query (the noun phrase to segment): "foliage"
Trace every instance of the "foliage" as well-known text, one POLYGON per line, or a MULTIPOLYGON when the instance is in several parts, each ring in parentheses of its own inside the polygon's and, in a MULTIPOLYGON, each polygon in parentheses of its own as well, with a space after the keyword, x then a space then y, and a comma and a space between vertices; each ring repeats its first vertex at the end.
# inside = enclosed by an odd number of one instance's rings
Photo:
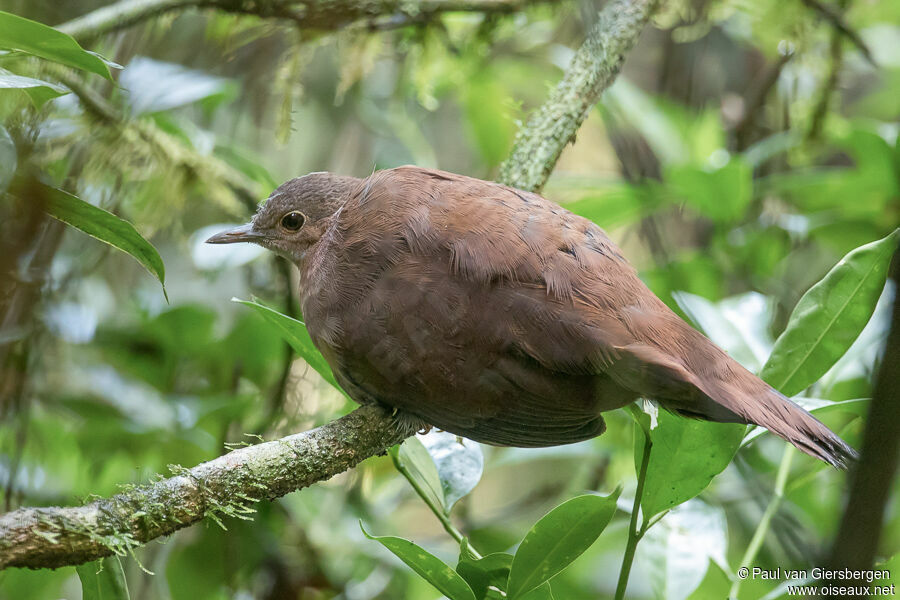
MULTIPOLYGON (((288 177, 323 169, 364 176, 377 169, 413 162, 492 179, 509 152, 517 125, 543 98, 588 28, 574 3, 532 6, 506 16, 459 12, 370 28, 356 24, 329 35, 298 34, 294 21, 206 11, 164 16, 82 44, 46 25, 85 14, 96 4, 80 1, 58 5, 17 1, 0 19, 0 144, 0 485, 5 506, 69 504, 151 479, 172 464, 192 465, 263 436, 268 440, 330 420, 351 407, 304 329, 287 264, 250 248, 202 246, 209 233, 250 217, 255 202, 288 177), (22 191, 32 184, 47 192, 47 213, 107 243, 100 244, 47 218, 22 191), (166 283, 171 305, 141 266, 166 283)), ((606 228, 656 294, 746 366, 811 410, 857 448, 894 291, 883 284, 900 217, 900 141, 895 99, 900 95, 900 12, 891 0, 849 3, 843 18, 868 46, 878 69, 806 4, 671 2, 625 64, 624 73, 585 122, 543 193, 606 228)), ((227 528, 196 526, 135 551, 150 575, 129 557, 52 571, 0 571, 0 599, 63 597, 179 599, 214 598, 477 598, 611 598, 627 562, 628 598, 784 597, 783 581, 737 580, 739 566, 809 568, 832 537, 841 511, 845 475, 797 454, 763 430, 688 420, 647 408, 606 414, 606 434, 573 446, 536 450, 484 447, 440 431, 417 437, 336 479, 257 507, 252 522, 223 516, 227 528)), ((900 495, 893 491, 878 556, 896 567, 900 536, 900 495)))

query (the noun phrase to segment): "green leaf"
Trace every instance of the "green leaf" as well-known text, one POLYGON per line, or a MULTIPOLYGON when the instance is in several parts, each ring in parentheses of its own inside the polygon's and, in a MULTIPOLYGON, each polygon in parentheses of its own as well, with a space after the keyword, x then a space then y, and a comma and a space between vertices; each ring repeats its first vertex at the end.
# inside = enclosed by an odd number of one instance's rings
POLYGON ((255 301, 250 301, 233 298, 232 301, 251 307, 269 322, 276 326, 284 339, 297 353, 303 359, 327 381, 337 389, 343 391, 338 384, 330 367, 325 359, 314 345, 304 323, 255 301))
POLYGON ((70 36, 43 24, 6 12, 0 11, 0 48, 19 50, 52 61, 98 74, 108 79, 112 79, 109 69, 105 61, 93 53, 85 50, 70 36))
POLYGON ((365 536, 369 539, 380 543, 398 557, 414 571, 451 600, 476 600, 473 591, 462 577, 449 566, 439 559, 411 541, 402 538, 391 536, 372 536, 365 530, 360 521, 360 526, 365 536))
MULTIPOLYGON (((739 424, 726 424, 688 419, 660 410, 658 414, 658 425, 651 432, 652 449, 647 471, 641 503, 645 519, 672 508, 696 496, 706 488, 712 479, 728 465, 739 447, 746 427, 739 424)), ((635 423, 635 468, 639 473, 644 440, 643 428, 635 423)))
POLYGON ((481 600, 486 597, 489 585, 505 591, 508 580, 509 572, 513 559, 512 554, 502 553, 495 553, 487 555, 480 559, 475 559, 469 556, 464 540, 456 570, 466 581, 474 593, 477 600, 481 600))
MULTIPOLYGON (((496 595, 488 596, 489 586, 505 592, 513 556, 506 553, 494 553, 479 559, 472 558, 467 551, 466 540, 463 540, 457 571, 467 582, 475 594, 477 600, 497 597, 496 595)), ((521 600, 554 600, 549 582, 547 582, 523 596, 521 600)))
POLYGON ((151 273, 155 275, 162 285, 165 295, 165 267, 156 249, 138 233, 132 224, 103 209, 94 206, 64 191, 36 182, 25 193, 33 191, 43 197, 45 211, 51 216, 76 228, 99 240, 127 253, 133 257, 151 273))
POLYGON ((880 589, 878 595, 873 597, 880 599, 887 599, 895 597, 895 591, 897 586, 900 581, 900 552, 887 559, 874 567, 878 570, 883 570, 888 572, 888 577, 881 579, 876 582, 880 589))
POLYGON ((0 68, 0 89, 16 89, 25 91, 31 99, 35 107, 39 108, 47 101, 53 98, 66 94, 69 90, 61 85, 34 78, 16 75, 0 68))
POLYGON ((396 457, 422 487, 432 500, 446 515, 449 511, 445 499, 441 482, 437 468, 430 454, 417 437, 410 437, 397 447, 396 457))
POLYGON ((484 460, 480 445, 476 442, 462 438, 448 432, 432 430, 419 438, 437 470, 443 495, 445 510, 449 513, 457 501, 472 491, 480 480, 483 472, 484 460))
POLYGON ((900 241, 900 228, 884 238, 852 250, 799 300, 782 335, 777 339, 771 355, 759 374, 764 380, 787 396, 792 396, 805 389, 827 372, 852 344, 871 317, 885 282, 891 257, 900 241))
POLYGON ((509 599, 522 598, 526 594, 542 585, 564 569, 594 543, 611 519, 616 509, 616 501, 622 489, 618 489, 608 496, 584 495, 573 498, 553 509, 538 521, 526 535, 515 554, 510 570, 507 590, 509 599))
POLYGON ((700 214, 718 222, 732 222, 742 218, 752 198, 752 168, 739 157, 733 157, 730 161, 720 168, 712 170, 702 169, 690 166, 678 166, 667 169, 664 179, 674 188, 686 205, 691 206, 700 214))
POLYGON ((165 111, 199 102, 208 101, 213 103, 236 95, 236 87, 232 81, 197 70, 190 69, 178 64, 159 61, 144 57, 138 56, 133 58, 118 78, 119 85, 128 92, 128 100, 132 115, 138 115, 165 111))
POLYGON ((648 186, 639 186, 627 184, 623 185, 610 186, 604 189, 599 189, 577 200, 565 203, 566 209, 590 220, 602 227, 609 229, 634 222, 653 210, 659 203, 659 196, 653 193, 653 189, 648 186))
POLYGON ((105 559, 76 566, 76 571, 82 584, 82 600, 129 600, 130 596, 128 590, 123 569, 118 556, 113 556, 105 559))
POLYGON ((680 505, 670 512, 657 524, 653 526, 641 540, 638 553, 645 564, 651 564, 655 567, 645 575, 655 593, 654 597, 669 600, 684 600, 701 584, 708 569, 711 560, 726 565, 727 527, 725 512, 720 508, 709 505, 696 498, 680 505))

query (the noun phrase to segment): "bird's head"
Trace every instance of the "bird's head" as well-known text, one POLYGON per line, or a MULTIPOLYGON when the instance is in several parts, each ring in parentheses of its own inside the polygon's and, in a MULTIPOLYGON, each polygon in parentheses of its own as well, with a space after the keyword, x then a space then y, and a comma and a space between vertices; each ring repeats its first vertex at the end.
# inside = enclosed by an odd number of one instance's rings
POLYGON ((298 264, 302 261, 310 247, 318 241, 327 226, 329 219, 347 199, 360 180, 356 178, 335 175, 327 172, 315 172, 288 181, 277 188, 260 207, 249 223, 214 235, 205 241, 212 244, 223 244, 243 242, 252 242, 283 256, 298 264))

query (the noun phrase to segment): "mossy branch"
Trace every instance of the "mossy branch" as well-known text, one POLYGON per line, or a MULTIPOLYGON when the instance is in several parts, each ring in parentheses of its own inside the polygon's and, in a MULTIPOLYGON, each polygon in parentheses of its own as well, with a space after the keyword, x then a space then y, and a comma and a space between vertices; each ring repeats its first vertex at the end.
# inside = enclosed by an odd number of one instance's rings
POLYGON ((580 126, 599 99, 602 92, 610 86, 617 76, 626 54, 635 44, 658 4, 658 0, 612 0, 601 10, 597 22, 591 29, 585 41, 576 53, 563 77, 547 101, 532 115, 516 137, 511 155, 500 168, 500 182, 527 191, 540 191, 554 168, 564 148, 573 140, 580 126))
POLYGON ((373 22, 380 17, 404 17, 414 20, 420 17, 449 12, 511 13, 528 5, 549 0, 293 0, 122 0, 57 26, 58 29, 80 40, 84 40, 132 26, 161 15, 200 8, 291 21, 302 28, 320 31, 334 31, 355 22, 369 20, 373 22))
POLYGON ((112 497, 99 499, 79 507, 22 508, 0 516, 0 570, 8 567, 51 568, 79 564, 114 554, 127 554, 139 545, 174 532, 208 517, 218 521, 222 515, 244 517, 252 513, 255 501, 277 498, 350 469, 366 458, 380 454, 406 437, 387 412, 373 406, 364 406, 339 419, 310 431, 239 449, 190 469, 172 467, 175 476, 145 485, 132 487, 112 497))

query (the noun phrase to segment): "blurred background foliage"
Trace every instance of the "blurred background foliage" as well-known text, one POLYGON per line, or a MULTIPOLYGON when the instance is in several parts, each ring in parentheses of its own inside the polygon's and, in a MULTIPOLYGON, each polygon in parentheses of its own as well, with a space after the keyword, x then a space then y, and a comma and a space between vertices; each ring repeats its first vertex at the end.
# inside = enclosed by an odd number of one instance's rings
MULTIPOLYGON (((0 336, 0 486, 4 511, 23 505, 72 504, 222 453, 226 444, 274 438, 327 422, 352 406, 292 352, 270 323, 230 297, 256 298, 296 316, 292 267, 251 247, 204 247, 201 241, 224 224, 242 222, 280 181, 320 169, 365 177, 374 169, 412 163, 492 179, 522 119, 543 101, 596 16, 599 2, 528 4, 508 15, 459 12, 415 20, 361 21, 328 33, 301 30, 291 21, 197 9, 161 16, 85 44, 120 65, 112 82, 13 54, 0 56, 0 68, 68 86, 42 96, 9 89, 0 94, 0 171, 30 172, 129 220, 159 249, 166 266, 167 303, 158 285, 134 260, 58 223, 38 222, 28 237, 15 208, 4 204, 0 232, 6 240, 20 240, 30 279, 14 312, 7 301, 0 336)), ((888 235, 900 219, 900 4, 893 0, 779 1, 669 1, 630 56, 621 75, 565 152, 543 193, 606 228, 656 294, 754 370, 760 368, 799 297, 850 249, 888 235), (819 9, 823 3, 845 31, 819 9)), ((437 598, 440 594, 359 530, 360 518, 373 533, 406 536, 452 564, 459 549, 384 456, 334 479, 259 507, 251 523, 233 519, 191 527, 124 560, 132 599, 437 598)), ((746 448, 700 497, 665 519, 639 547, 628 597, 721 598, 770 498, 784 443, 764 435, 746 448)), ((549 508, 586 489, 608 493, 625 481, 624 499, 634 494, 633 426, 627 413, 609 413, 607 434, 589 442, 544 450, 484 448, 484 477, 453 511, 456 524, 482 552, 508 551, 549 508)), ((845 476, 805 456, 794 461, 781 507, 756 561, 761 567, 813 567, 837 529, 845 476)), ((888 320, 888 291, 854 347, 806 394, 824 402, 868 398, 888 320)), ((556 598, 612 597, 626 536, 628 514, 618 513, 592 549, 552 582, 556 598)), ((82 592, 73 567, 51 571, 8 570, 0 573, 0 599, 78 598, 82 592)), ((3 10, 48 24, 61 24, 103 4, 96 0, 5 0, 3 10)), ((858 447, 865 401, 834 406, 819 417, 858 447)), ((900 550, 900 494, 894 493, 880 554, 887 561, 900 550)), ((782 598, 779 581, 747 581, 742 598, 782 598)))

